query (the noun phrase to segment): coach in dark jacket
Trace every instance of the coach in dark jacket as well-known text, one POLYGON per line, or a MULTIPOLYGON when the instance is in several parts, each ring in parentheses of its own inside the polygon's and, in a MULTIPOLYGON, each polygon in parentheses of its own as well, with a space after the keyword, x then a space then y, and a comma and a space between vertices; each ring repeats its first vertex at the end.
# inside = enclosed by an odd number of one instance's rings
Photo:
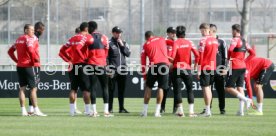
MULTIPOLYGON (((210 24, 211 32, 212 30, 211 34, 217 38, 219 44, 218 49, 217 55, 216 58, 216 66, 221 70, 227 70, 225 69, 227 66, 226 60, 227 58, 227 47, 224 40, 219 38, 216 34, 217 30, 217 29, 216 25, 212 24, 210 24)), ((216 72, 216 73, 214 77, 214 87, 212 87, 212 91, 213 90, 215 86, 218 95, 219 105, 219 109, 221 114, 225 114, 225 88, 224 90, 225 82, 225 75, 216 72)))
POLYGON ((110 40, 109 46, 110 46, 107 60, 110 68, 114 70, 114 74, 110 76, 109 85, 109 112, 113 113, 113 101, 115 88, 117 85, 118 91, 119 109, 119 113, 129 113, 124 107, 124 97, 126 81, 126 57, 129 57, 131 53, 129 47, 127 43, 121 39, 122 31, 119 27, 115 26, 112 30, 112 34, 113 36, 110 40), (123 73, 125 74, 120 74, 123 73))

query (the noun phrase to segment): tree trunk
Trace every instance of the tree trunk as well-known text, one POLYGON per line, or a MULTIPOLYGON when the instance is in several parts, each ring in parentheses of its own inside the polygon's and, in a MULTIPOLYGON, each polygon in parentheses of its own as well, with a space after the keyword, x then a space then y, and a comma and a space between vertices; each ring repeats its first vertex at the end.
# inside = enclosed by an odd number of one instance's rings
POLYGON ((243 38, 247 40, 249 28, 250 15, 251 5, 253 1, 254 0, 243 0, 243 8, 241 14, 242 19, 241 20, 241 34, 243 38))

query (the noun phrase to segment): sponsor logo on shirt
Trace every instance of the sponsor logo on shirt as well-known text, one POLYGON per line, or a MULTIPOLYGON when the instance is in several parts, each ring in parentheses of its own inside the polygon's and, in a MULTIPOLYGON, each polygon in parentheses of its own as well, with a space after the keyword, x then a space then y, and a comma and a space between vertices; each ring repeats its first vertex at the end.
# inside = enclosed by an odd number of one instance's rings
POLYGON ((185 48, 189 47, 189 45, 180 45, 179 48, 185 48))
POLYGON ((18 40, 17 39, 16 44, 24 44, 26 42, 23 40, 18 40))

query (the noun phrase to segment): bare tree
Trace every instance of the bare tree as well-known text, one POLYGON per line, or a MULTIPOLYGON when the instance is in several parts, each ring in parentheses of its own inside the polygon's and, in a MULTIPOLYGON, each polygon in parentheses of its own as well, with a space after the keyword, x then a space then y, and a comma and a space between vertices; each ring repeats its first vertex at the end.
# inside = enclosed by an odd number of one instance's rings
POLYGON ((0 6, 3 5, 7 4, 9 0, 0 0, 0 6))
MULTIPOLYGON (((186 17, 185 21, 184 22, 184 23, 188 29, 191 29, 194 24, 195 26, 196 22, 196 18, 194 17, 197 17, 197 12, 199 12, 199 10, 195 8, 198 4, 199 6, 199 1, 197 0, 187 0, 189 1, 185 1, 184 13, 185 13, 187 14, 183 14, 184 19, 186 17)), ((197 28, 196 26, 195 28, 197 28)))
POLYGON ((238 0, 236 0, 236 7, 238 12, 241 16, 241 34, 244 39, 247 39, 249 28, 250 15, 251 5, 254 0, 243 0, 243 7, 241 11, 239 8, 238 0))

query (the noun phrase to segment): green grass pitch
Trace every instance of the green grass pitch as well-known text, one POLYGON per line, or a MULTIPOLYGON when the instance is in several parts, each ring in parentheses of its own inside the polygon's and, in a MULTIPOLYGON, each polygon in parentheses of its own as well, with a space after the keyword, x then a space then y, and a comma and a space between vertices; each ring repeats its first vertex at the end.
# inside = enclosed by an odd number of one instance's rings
MULTIPOLYGON (((276 136, 276 99, 265 99, 264 104, 264 116, 246 116, 242 117, 234 116, 238 108, 238 100, 233 98, 226 99, 226 115, 219 115, 217 99, 214 99, 212 111, 213 116, 209 118, 202 117, 192 118, 187 117, 181 118, 175 116, 171 114, 172 110, 172 99, 168 99, 166 113, 160 118, 153 117, 153 113, 155 109, 155 98, 150 100, 149 109, 149 114, 147 118, 140 117, 139 114, 142 109, 142 99, 127 98, 124 106, 132 113, 128 114, 119 114, 118 111, 117 98, 114 102, 114 111, 115 117, 111 118, 105 118, 101 116, 97 118, 88 117, 83 115, 79 115, 74 117, 69 116, 69 108, 68 99, 62 98, 40 98, 39 103, 41 110, 49 116, 47 117, 24 117, 20 116, 20 110, 19 103, 17 98, 0 98, 0 136, 133 136, 186 136, 198 136, 196 135, 212 136, 276 136)), ((203 99, 195 99, 195 112, 201 112, 203 105, 203 99)), ((102 115, 103 108, 102 99, 98 98, 97 101, 97 108, 101 115, 102 115)), ((78 108, 83 112, 84 106, 80 97, 78 100, 78 108)), ((183 98, 184 106, 184 111, 188 110, 186 98, 183 98)))

